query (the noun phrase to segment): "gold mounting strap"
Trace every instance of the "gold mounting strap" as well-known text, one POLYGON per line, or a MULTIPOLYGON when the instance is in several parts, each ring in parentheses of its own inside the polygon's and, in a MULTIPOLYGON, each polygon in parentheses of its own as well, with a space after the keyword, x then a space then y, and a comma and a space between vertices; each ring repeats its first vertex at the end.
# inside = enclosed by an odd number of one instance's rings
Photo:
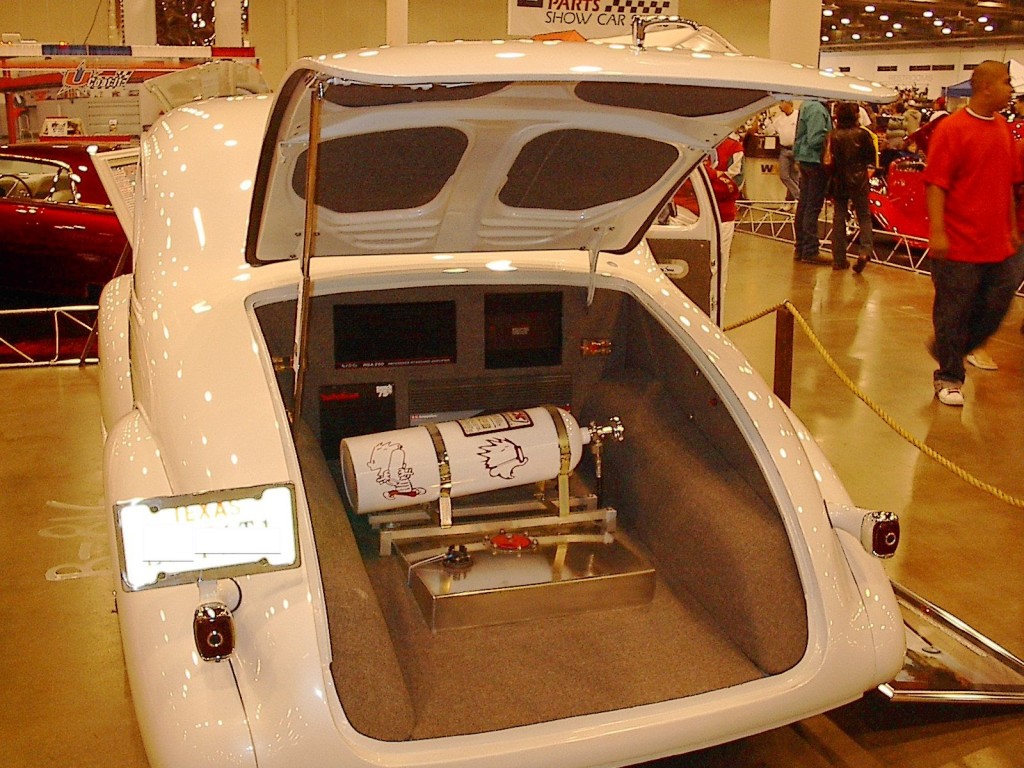
POLYGON ((558 408, 548 405, 544 407, 551 417, 557 434, 560 454, 560 465, 558 477, 559 515, 563 517, 569 515, 569 486, 568 482, 571 463, 571 447, 565 423, 558 408))
POLYGON ((439 489, 440 494, 438 499, 440 523, 442 528, 452 527, 453 521, 451 499, 452 482, 449 458, 443 438, 435 424, 429 423, 424 426, 430 436, 438 463, 439 478, 440 482, 439 489))

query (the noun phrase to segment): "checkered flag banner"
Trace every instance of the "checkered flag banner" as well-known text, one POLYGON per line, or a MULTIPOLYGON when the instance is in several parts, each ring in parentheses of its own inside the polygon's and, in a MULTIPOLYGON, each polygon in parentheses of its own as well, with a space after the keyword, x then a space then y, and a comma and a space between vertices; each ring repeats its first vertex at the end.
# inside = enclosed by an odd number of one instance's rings
POLYGON ((603 7, 606 13, 626 13, 634 15, 655 15, 668 13, 672 3, 668 0, 612 0, 603 7))
POLYGON ((670 16, 678 14, 679 0, 508 0, 509 34, 529 36, 555 33, 572 32, 589 39, 630 36, 633 20, 639 16, 670 16))

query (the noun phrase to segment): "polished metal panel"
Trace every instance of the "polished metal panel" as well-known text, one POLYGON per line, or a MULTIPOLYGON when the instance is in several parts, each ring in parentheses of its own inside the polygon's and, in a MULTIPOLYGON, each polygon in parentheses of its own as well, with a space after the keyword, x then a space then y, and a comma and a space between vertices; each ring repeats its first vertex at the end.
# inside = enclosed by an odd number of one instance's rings
POLYGON ((431 538, 394 545, 408 572, 409 587, 432 631, 529 621, 587 611, 602 610, 647 604, 652 599, 655 585, 655 571, 652 565, 626 541, 621 533, 608 533, 598 524, 582 523, 549 527, 513 536, 502 531, 494 534, 431 538))
POLYGON ((909 702, 997 704, 1024 704, 1024 661, 952 614, 895 582, 894 588, 903 616, 907 639, 907 652, 904 668, 892 681, 879 686, 879 690, 894 702, 909 702))

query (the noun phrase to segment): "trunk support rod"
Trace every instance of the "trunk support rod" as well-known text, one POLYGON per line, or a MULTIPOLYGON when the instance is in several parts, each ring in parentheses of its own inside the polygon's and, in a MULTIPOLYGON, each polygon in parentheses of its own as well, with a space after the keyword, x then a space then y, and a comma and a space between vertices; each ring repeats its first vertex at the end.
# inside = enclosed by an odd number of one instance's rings
POLYGON ((315 252, 318 223, 317 218, 318 213, 317 200, 318 158, 321 129, 322 107, 325 90, 324 82, 318 78, 311 89, 309 124, 309 146, 307 152, 305 184, 305 217, 301 266, 302 278, 298 293, 295 328, 295 339, 293 351, 294 390, 291 422, 294 433, 301 419, 305 380, 305 362, 308 346, 309 314, 312 291, 312 282, 310 277, 311 259, 315 252))

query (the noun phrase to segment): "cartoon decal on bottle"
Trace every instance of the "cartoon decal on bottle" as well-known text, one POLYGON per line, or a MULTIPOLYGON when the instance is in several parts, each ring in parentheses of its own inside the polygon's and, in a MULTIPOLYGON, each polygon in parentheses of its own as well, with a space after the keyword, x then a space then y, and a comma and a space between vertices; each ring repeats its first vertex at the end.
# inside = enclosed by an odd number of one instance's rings
POLYGON ((368 468, 376 472, 376 482, 383 486, 391 486, 390 490, 384 491, 384 497, 391 500, 397 496, 414 497, 420 496, 426 492, 425 488, 414 487, 411 480, 415 470, 406 465, 406 453, 404 447, 400 444, 388 441, 379 443, 372 450, 370 460, 367 464, 368 468))
POLYGON ((507 438, 490 438, 478 448, 477 454, 484 459, 484 465, 491 477, 500 477, 507 480, 512 480, 516 469, 526 464, 528 460, 521 447, 507 438))

